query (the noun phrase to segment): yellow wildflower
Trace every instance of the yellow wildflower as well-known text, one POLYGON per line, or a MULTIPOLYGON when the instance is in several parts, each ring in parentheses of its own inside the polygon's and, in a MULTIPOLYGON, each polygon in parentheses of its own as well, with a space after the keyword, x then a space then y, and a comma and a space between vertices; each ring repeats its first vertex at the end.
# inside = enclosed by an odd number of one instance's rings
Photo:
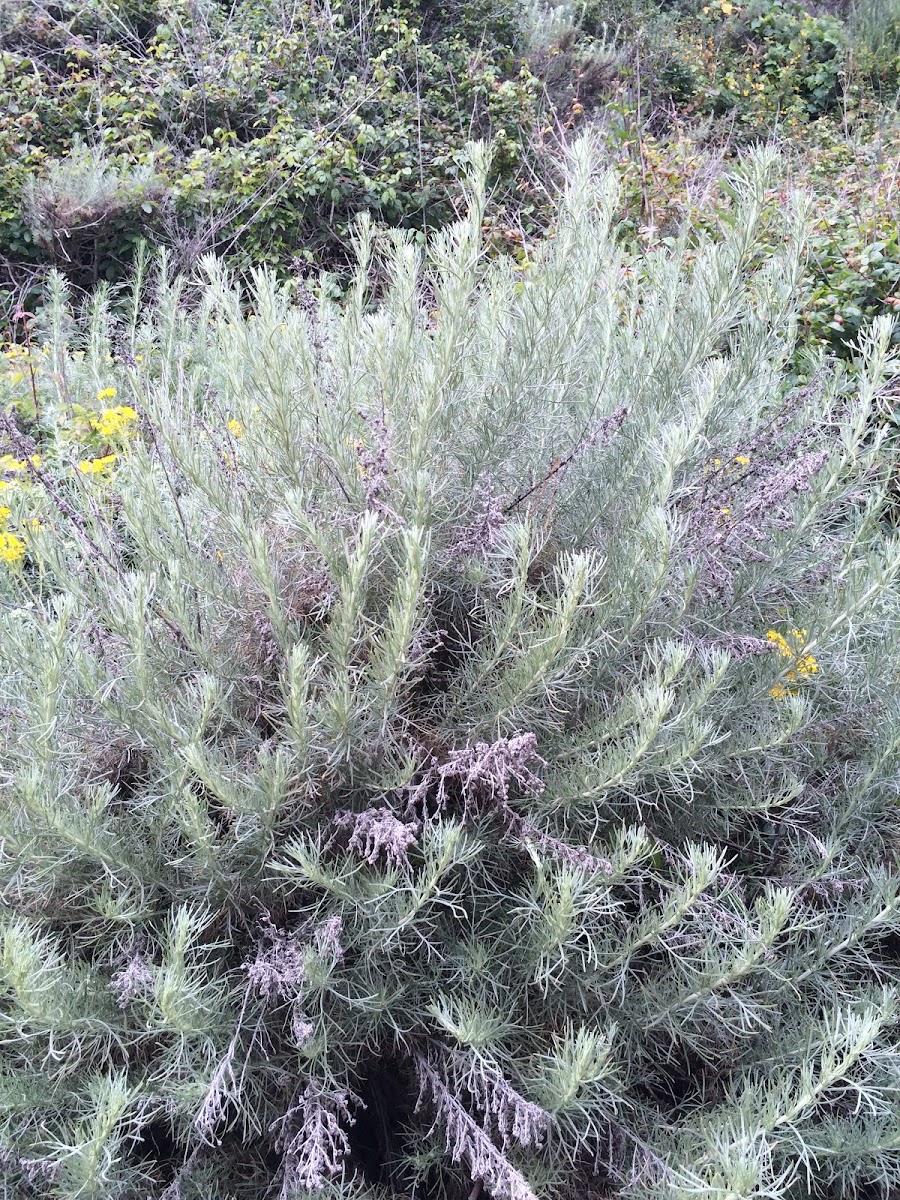
POLYGON ((102 436, 109 438, 121 435, 127 435, 130 431, 130 427, 137 419, 137 415, 134 409, 128 406, 119 406, 104 410, 100 417, 92 422, 93 426, 102 436))
POLYGON ((0 523, 5 524, 6 520, 7 520, 11 513, 11 509, 6 506, 0 506, 0 523))
MULTIPOLYGON (((768 630, 767 639, 774 644, 783 657, 793 660, 793 664, 784 675, 787 682, 796 682, 808 678, 819 671, 817 660, 812 654, 804 652, 808 630, 791 629, 786 637, 775 630, 768 630)), ((779 699, 788 694, 796 694, 796 689, 779 682, 769 690, 772 695, 779 699)))
POLYGON ((115 398, 117 391, 115 387, 107 387, 97 392, 97 400, 102 401, 115 398))
POLYGON ((24 460, 17 460, 10 454, 0 455, 0 468, 7 471, 20 472, 26 470, 29 464, 37 468, 41 466, 42 459, 40 455, 35 454, 24 460))
POLYGON ((242 423, 236 418, 233 418, 228 421, 228 428, 229 430, 235 438, 242 438, 244 431, 242 423))
POLYGON ((738 464, 742 466, 747 466, 751 462, 750 456, 744 455, 736 455, 734 461, 738 464))
POLYGON ((117 458, 117 454, 110 454, 97 459, 89 460, 83 460, 79 462, 78 468, 82 473, 90 475, 96 475, 104 473, 112 467, 117 458))
POLYGON ((13 534, 6 532, 0 534, 0 559, 7 564, 14 564, 20 561, 24 557, 25 551, 25 545, 24 541, 13 534))

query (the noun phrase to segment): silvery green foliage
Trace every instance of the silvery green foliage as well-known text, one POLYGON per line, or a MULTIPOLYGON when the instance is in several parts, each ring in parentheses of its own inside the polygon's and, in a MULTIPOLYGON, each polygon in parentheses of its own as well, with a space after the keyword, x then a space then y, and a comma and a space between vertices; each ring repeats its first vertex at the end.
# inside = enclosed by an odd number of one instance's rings
MULTIPOLYGON (((873 327, 852 400, 824 375, 801 389, 785 383, 804 256, 804 200, 771 206, 760 156, 734 178, 735 218, 717 240, 628 257, 615 244, 613 187, 579 145, 554 233, 519 266, 481 254, 482 174, 476 166, 469 214, 432 242, 426 263, 411 242, 359 226, 360 275, 343 307, 256 275, 248 307, 214 262, 199 290, 165 276, 137 285, 129 313, 113 321, 102 296, 80 326, 67 317, 58 287, 43 321, 58 396, 42 417, 48 429, 111 382, 142 422, 107 480, 72 476, 62 440, 28 484, 40 522, 23 565, 4 568, 2 620, 2 1172, 8 1195, 224 1200, 241 1197, 643 1197, 664 1200, 887 1196, 900 1185, 898 1014, 898 545, 883 526, 884 495, 896 463, 878 424, 890 328, 873 327)), ((19 456, 29 433, 6 427, 19 456)))

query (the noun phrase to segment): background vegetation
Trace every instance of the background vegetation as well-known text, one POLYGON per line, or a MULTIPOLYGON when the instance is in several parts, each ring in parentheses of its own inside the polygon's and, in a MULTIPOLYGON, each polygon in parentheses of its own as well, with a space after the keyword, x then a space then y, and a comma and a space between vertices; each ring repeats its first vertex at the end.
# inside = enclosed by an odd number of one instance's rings
POLYGON ((419 228, 440 223, 451 213, 449 186, 467 137, 490 136, 499 173, 507 173, 520 155, 521 127, 534 121, 535 82, 516 57, 522 33, 515 9, 503 5, 398 6, 289 3, 245 0, 229 5, 176 0, 117 5, 101 0, 47 6, 4 0, 0 18, 5 105, 0 150, 4 168, 0 189, 0 253, 13 259, 55 262, 80 284, 119 277, 141 236, 169 240, 186 266, 211 247, 230 254, 240 263, 331 263, 344 257, 350 217, 364 208, 391 224, 419 228))
POLYGON ((374 3, 277 0, 0 1, 0 282, 6 298, 0 317, 9 329, 16 305, 34 308, 47 267, 60 267, 77 289, 123 278, 142 239, 171 248, 174 263, 185 270, 212 249, 240 268, 267 262, 283 273, 346 272, 349 225, 356 212, 422 234, 450 219, 458 202, 463 146, 472 136, 489 138, 495 155, 486 233, 497 251, 522 255, 524 243, 548 227, 559 146, 585 126, 601 131, 622 184, 622 235, 643 246, 714 220, 728 200, 718 186, 724 163, 745 145, 776 137, 785 157, 781 188, 800 183, 816 196, 817 220, 803 323, 808 340, 846 355, 863 324, 898 305, 897 166, 900 143, 895 101, 900 80, 900 18, 891 0, 868 0, 826 9, 791 0, 560 3, 374 3))

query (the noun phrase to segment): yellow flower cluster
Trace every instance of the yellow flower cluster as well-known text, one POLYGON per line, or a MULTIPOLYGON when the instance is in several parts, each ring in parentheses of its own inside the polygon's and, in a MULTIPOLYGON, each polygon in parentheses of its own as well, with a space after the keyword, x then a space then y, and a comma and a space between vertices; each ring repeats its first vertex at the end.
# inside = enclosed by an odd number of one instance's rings
POLYGON ((244 431, 242 423, 236 418, 232 418, 227 423, 229 431, 236 438, 242 438, 244 431))
POLYGON ((0 467, 3 471, 19 473, 27 470, 29 464, 37 468, 41 467, 42 460, 40 455, 34 454, 26 459, 18 460, 11 454, 0 455, 0 467))
POLYGON ((90 460, 86 459, 80 461, 78 465, 78 470, 87 475, 100 475, 112 469, 117 459, 117 454, 110 454, 99 458, 90 460))
MULTIPOLYGON (((104 410, 98 418, 92 421, 93 426, 104 438, 112 438, 120 436, 127 436, 131 431, 132 426, 137 420, 137 415, 134 409, 128 406, 119 406, 104 410)), ((106 391, 114 393, 116 389, 106 389, 106 391)), ((98 393, 98 398, 104 394, 98 393)))
POLYGON ((8 362, 5 377, 14 385, 22 381, 25 377, 23 367, 31 365, 32 354, 26 346, 12 345, 3 352, 3 356, 8 362))
POLYGON ((5 531, 0 534, 0 560, 9 565, 18 563, 25 555, 25 542, 14 534, 5 531))
MULTIPOLYGON (((750 457, 746 455, 738 455, 734 457, 733 461, 739 465, 744 466, 748 465, 751 461, 750 457)), ((722 458, 715 458, 712 462, 713 469, 718 470, 722 468, 723 462, 722 458)), ((726 472, 730 470, 730 464, 724 467, 726 472)))
MULTIPOLYGON (((783 657, 793 660, 793 665, 785 674, 786 680, 791 683, 805 679, 818 672, 819 668, 817 661, 811 653, 804 653, 808 631, 793 629, 788 631, 787 637, 774 630, 768 630, 767 635, 768 640, 773 643, 783 657)), ((786 695, 796 694, 797 689, 778 682, 770 689, 770 693, 778 700, 786 695)))
POLYGON ((11 509, 7 506, 0 506, 0 561, 10 565, 16 564, 24 557, 26 549, 24 541, 20 538, 6 529, 6 522, 11 513, 11 509))
MULTIPOLYGON (((138 420, 138 415, 134 408, 127 405, 108 407, 99 412, 74 403, 71 407, 72 435, 76 440, 87 440, 98 434, 103 440, 124 439, 131 435, 138 420)), ((97 393, 97 399, 101 401, 112 399, 116 397, 116 389, 111 387, 103 389, 97 393)))

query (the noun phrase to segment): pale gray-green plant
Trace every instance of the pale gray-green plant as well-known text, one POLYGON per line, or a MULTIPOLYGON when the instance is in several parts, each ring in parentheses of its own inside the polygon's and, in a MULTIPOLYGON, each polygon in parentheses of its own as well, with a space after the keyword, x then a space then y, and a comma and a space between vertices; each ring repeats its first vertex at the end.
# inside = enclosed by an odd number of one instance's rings
POLYGON ((641 1197, 670 1200, 891 1196, 900 1185, 898 1014, 898 578, 900 550, 884 508, 896 460, 879 418, 891 369, 889 323, 877 322, 861 345, 858 387, 850 400, 825 369, 800 388, 787 378, 805 257, 806 200, 772 201, 765 153, 749 158, 731 182, 736 209, 718 234, 632 258, 616 244, 616 190, 584 141, 575 148, 553 233, 517 263, 484 255, 484 160, 475 147, 469 212, 421 251, 407 238, 358 225, 358 276, 344 303, 302 281, 291 289, 261 271, 243 291, 210 259, 200 284, 148 271, 124 306, 103 292, 83 320, 70 317, 59 279, 33 337, 47 346, 38 425, 4 427, 14 461, 41 460, 7 475, 4 502, 28 552, 2 567, 3 806, 0 816, 0 1169, 9 1196, 223 1200, 241 1197, 641 1197), (140 425, 105 447, 83 428, 110 386, 140 425), (91 454, 118 457, 97 474, 78 467, 91 454))
POLYGON ((160 208, 165 198, 165 189, 152 161, 136 166, 113 162, 103 146, 78 145, 64 157, 51 161, 45 172, 32 175, 25 184, 22 199, 23 215, 36 243, 50 253, 56 263, 68 266, 84 262, 92 264, 96 283, 100 266, 98 250, 124 215, 139 225, 160 208))

